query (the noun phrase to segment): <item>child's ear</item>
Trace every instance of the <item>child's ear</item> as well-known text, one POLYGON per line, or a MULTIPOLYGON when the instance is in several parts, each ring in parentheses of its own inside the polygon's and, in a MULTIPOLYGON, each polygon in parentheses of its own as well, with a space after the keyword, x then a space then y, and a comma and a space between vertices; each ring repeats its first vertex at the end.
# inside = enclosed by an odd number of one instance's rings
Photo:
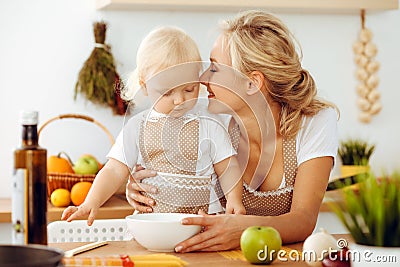
POLYGON ((261 72, 257 71, 253 71, 249 76, 250 81, 249 82, 246 93, 249 95, 252 95, 256 93, 264 86, 265 80, 264 76, 261 72))
POLYGON ((139 81, 139 83, 141 87, 142 91, 145 96, 149 96, 148 95, 146 84, 143 80, 143 79, 140 78, 139 81))

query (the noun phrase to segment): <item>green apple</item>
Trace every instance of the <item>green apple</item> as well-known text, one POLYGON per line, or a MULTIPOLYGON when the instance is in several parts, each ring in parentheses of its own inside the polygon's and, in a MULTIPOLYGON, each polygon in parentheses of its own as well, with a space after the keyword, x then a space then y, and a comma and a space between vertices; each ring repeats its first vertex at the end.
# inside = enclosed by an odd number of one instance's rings
POLYGON ((259 264, 269 264, 276 259, 278 251, 280 250, 282 245, 282 241, 279 232, 275 228, 266 226, 253 226, 248 228, 241 234, 240 244, 242 252, 245 257, 250 263, 259 264))
POLYGON ((95 174, 97 173, 99 169, 97 160, 94 158, 88 155, 82 155, 74 164, 73 169, 76 174, 95 174))

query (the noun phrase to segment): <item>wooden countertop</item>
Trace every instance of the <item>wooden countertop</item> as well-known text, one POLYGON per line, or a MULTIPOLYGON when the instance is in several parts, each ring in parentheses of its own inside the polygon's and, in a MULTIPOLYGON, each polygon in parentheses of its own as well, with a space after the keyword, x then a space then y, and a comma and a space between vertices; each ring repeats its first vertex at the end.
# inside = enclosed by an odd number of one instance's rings
MULTIPOLYGON (((171 252, 165 254, 175 256, 188 263, 187 266, 196 266, 200 267, 209 266, 217 267, 236 266, 255 266, 246 261, 240 250, 231 250, 233 251, 217 252, 196 252, 179 254, 171 252)), ((106 258, 112 256, 124 255, 133 256, 141 255, 160 254, 156 252, 149 251, 138 244, 134 239, 130 241, 109 241, 107 245, 85 252, 74 257, 76 262, 80 262, 77 259, 82 258, 90 259, 96 257, 97 259, 102 257, 106 258)), ((50 247, 58 248, 66 251, 88 243, 49 243, 50 247)), ((273 262, 273 266, 308 266, 305 262, 299 261, 280 261, 277 259, 273 262)), ((289 251, 292 249, 301 250, 302 246, 302 242, 283 247, 284 251, 289 251)))
MULTIPOLYGON (((125 195, 114 195, 100 208, 96 218, 99 219, 104 219, 123 218, 133 213, 134 210, 125 199, 125 195)), ((0 199, 0 223, 4 222, 7 223, 11 222, 11 199, 0 199)), ((60 207, 62 208, 55 207, 50 203, 48 203, 48 207, 47 218, 48 222, 60 220, 62 212, 66 208, 60 207)))
MULTIPOLYGON (((165 254, 173 255, 187 262, 189 266, 211 266, 215 267, 236 266, 254 266, 245 260, 240 250, 232 250, 234 251, 216 252, 196 252, 180 254, 178 253, 167 253, 165 254)), ((133 256, 155 254, 157 253, 149 251, 141 246, 136 241, 132 240, 130 241, 109 241, 107 245, 85 252, 74 257, 76 259, 80 258, 101 257, 124 255, 133 256)), ((309 266, 303 261, 299 260, 295 260, 296 253, 301 253, 303 242, 285 245, 282 248, 285 252, 280 259, 276 259, 272 264, 272 266, 309 266)), ((73 242, 71 243, 50 243, 48 246, 61 249, 66 251, 88 243, 81 243, 73 242)), ((337 239, 342 238, 349 242, 353 242, 351 236, 347 234, 342 234, 333 236, 337 239)))

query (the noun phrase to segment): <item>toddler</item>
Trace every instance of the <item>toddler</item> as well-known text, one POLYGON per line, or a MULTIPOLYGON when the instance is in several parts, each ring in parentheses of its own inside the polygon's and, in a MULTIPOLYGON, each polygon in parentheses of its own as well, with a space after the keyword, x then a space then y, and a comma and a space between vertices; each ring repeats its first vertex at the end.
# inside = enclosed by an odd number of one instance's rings
POLYGON ((130 86, 123 92, 126 99, 132 100, 138 88, 150 99, 152 107, 130 118, 119 135, 107 156, 109 160, 98 174, 83 204, 78 207, 68 207, 63 213, 62 218, 70 221, 79 217, 88 215, 88 224, 91 225, 100 206, 115 193, 118 188, 125 182, 137 164, 156 171, 158 176, 143 179, 142 183, 150 184, 158 187, 158 192, 154 194, 146 193, 158 203, 153 208, 153 212, 163 212, 196 213, 200 210, 211 213, 218 211, 210 205, 215 205, 217 200, 210 196, 218 176, 227 201, 226 213, 245 214, 245 209, 242 203, 242 187, 241 174, 228 132, 214 115, 210 114, 197 103, 200 88, 199 77, 202 67, 200 55, 196 44, 186 33, 176 27, 161 27, 151 32, 142 42, 138 50, 136 59, 137 67, 129 81, 137 86, 130 86))

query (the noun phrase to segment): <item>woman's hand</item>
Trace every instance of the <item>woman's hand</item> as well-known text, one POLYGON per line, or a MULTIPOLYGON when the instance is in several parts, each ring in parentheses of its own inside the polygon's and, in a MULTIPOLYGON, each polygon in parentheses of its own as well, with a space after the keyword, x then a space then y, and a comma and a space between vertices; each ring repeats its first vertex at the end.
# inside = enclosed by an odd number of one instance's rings
POLYGON ((202 232, 180 243, 176 246, 175 251, 180 253, 195 251, 220 251, 240 248, 240 237, 243 231, 242 227, 239 226, 239 222, 243 219, 243 215, 208 215, 202 212, 200 217, 189 217, 182 220, 182 224, 187 225, 200 225, 205 229, 202 232))
POLYGON ((141 166, 137 164, 135 172, 130 176, 126 186, 126 197, 129 204, 137 211, 142 212, 148 213, 153 211, 151 207, 156 204, 154 200, 150 198, 144 196, 139 192, 147 192, 156 193, 157 189, 156 187, 140 183, 141 180, 145 178, 157 176, 155 171, 145 169, 141 166))

